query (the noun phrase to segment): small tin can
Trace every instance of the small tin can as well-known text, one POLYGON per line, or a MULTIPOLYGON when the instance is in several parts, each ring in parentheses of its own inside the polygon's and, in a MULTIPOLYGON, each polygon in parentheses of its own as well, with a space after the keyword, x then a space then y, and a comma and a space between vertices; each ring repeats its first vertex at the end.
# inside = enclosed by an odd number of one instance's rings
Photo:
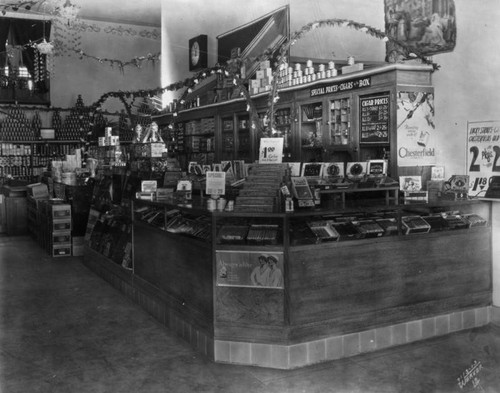
POLYGON ((216 200, 212 198, 209 198, 207 201, 207 208, 209 211, 213 211, 216 210, 216 200))
POLYGON ((217 210, 222 211, 223 211, 226 205, 226 199, 222 198, 219 198, 217 201, 217 210))
POLYGON ((349 65, 353 65, 355 64, 355 60, 353 56, 349 56, 347 59, 347 64, 349 65))
POLYGON ((229 212, 232 212, 234 209, 234 202, 233 200, 229 200, 226 205, 225 210, 229 212))

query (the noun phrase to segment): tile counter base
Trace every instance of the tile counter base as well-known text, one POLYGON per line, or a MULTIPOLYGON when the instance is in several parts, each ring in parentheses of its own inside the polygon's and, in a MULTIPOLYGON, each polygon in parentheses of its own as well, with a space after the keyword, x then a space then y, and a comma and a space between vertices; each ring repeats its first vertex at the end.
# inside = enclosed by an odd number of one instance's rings
POLYGON ((359 354, 411 343, 414 342, 486 325, 492 322, 492 306, 474 308, 437 316, 355 333, 343 335, 292 345, 278 345, 242 342, 237 342, 214 340, 214 360, 218 362, 245 365, 249 365, 280 369, 293 369, 327 361, 354 356, 359 354))

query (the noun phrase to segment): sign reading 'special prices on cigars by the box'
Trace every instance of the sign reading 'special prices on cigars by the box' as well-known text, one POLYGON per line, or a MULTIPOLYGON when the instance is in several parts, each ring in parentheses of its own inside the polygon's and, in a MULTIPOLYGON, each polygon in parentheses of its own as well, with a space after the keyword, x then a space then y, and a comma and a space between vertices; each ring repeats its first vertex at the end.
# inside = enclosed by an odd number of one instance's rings
POLYGON ((314 97, 334 93, 348 91, 371 86, 371 77, 362 77, 334 83, 310 89, 310 97, 314 97))

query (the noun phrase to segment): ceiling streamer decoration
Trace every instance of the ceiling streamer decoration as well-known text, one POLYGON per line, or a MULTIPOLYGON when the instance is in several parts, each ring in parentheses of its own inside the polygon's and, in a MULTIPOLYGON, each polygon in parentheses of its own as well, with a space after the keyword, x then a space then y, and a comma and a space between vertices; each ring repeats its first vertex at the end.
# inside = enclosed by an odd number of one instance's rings
POLYGON ((149 53, 144 56, 136 56, 131 59, 127 61, 118 60, 118 59, 103 58, 90 55, 86 53, 83 50, 71 49, 80 56, 80 60, 86 58, 95 60, 102 64, 107 63, 112 67, 116 67, 123 73, 126 66, 132 66, 141 69, 145 63, 151 63, 154 67, 160 59, 160 52, 153 54, 149 53))
POLYGON ((147 90, 110 92, 103 95, 91 106, 97 110, 100 110, 105 101, 110 97, 118 98, 127 106, 127 99, 150 97, 161 95, 167 91, 174 91, 185 89, 179 100, 182 104, 185 98, 200 81, 216 73, 222 73, 225 77, 233 79, 233 84, 240 88, 241 96, 247 101, 247 110, 252 117, 252 127, 256 128, 259 136, 266 136, 271 135, 274 118, 274 106, 279 100, 277 83, 280 66, 287 61, 290 49, 294 45, 309 32, 318 28, 331 27, 353 28, 373 37, 390 43, 397 49, 400 54, 398 61, 415 60, 433 67, 434 71, 439 69, 439 65, 426 58, 421 52, 403 42, 389 36, 384 32, 365 24, 345 19, 325 19, 309 23, 291 35, 290 40, 285 42, 279 47, 277 57, 274 51, 270 50, 257 57, 257 61, 268 60, 275 57, 272 88, 269 93, 266 116, 269 120, 269 125, 263 129, 255 106, 247 87, 248 77, 243 79, 239 73, 244 59, 238 58, 226 65, 217 65, 197 72, 191 77, 166 86, 147 90))

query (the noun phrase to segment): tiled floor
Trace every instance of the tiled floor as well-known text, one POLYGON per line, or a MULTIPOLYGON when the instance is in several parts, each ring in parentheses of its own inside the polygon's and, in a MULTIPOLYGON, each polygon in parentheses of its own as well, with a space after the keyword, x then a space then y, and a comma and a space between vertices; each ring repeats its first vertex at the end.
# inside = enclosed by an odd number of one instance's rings
POLYGON ((0 237, 0 393, 49 393, 152 392, 236 392, 246 393, 375 392, 385 393, 396 392, 500 392, 500 329, 488 326, 412 344, 294 370, 274 370, 263 368, 217 364, 208 361, 118 291, 86 268, 78 258, 50 258, 28 237, 0 237), (474 388, 471 381, 462 390, 456 380, 474 361, 479 361, 482 367, 477 376, 480 384, 474 388))

